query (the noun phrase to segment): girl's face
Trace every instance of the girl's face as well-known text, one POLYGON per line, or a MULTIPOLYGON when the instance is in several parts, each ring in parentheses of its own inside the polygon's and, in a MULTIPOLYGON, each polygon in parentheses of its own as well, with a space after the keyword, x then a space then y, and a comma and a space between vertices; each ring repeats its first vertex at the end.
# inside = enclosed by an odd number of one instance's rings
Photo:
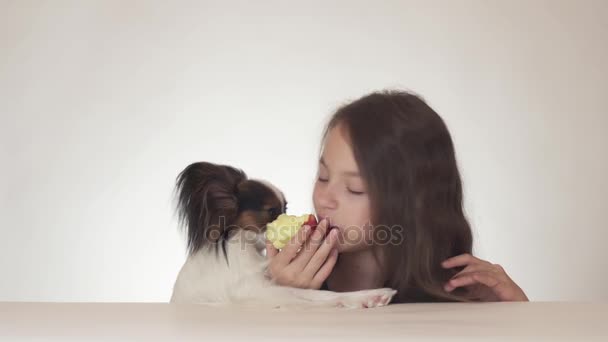
POLYGON ((339 229, 338 252, 345 252, 356 251, 371 247, 372 235, 371 237, 372 228, 370 222, 370 204, 365 183, 359 174, 359 170, 349 143, 340 124, 328 131, 319 165, 313 193, 314 208, 319 220, 327 217, 331 226, 339 229))

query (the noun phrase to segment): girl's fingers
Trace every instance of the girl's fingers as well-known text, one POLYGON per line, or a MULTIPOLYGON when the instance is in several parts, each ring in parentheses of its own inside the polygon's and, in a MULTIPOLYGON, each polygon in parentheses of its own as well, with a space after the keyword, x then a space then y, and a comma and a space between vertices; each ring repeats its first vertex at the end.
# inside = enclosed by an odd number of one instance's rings
POLYGON ((338 253, 337 248, 333 248, 327 258, 323 265, 314 276, 312 281, 312 285, 317 289, 321 288, 324 281, 328 278, 332 271, 337 261, 338 257, 338 253))
POLYGON ((331 229, 324 241, 320 247, 312 257, 308 263, 305 267, 303 273, 307 276, 311 278, 316 274, 326 261, 328 257, 332 251, 335 247, 337 239, 337 229, 331 229))
POLYGON ((489 272, 496 273, 498 277, 500 274, 498 269, 497 269, 493 266, 489 264, 481 263, 473 263, 475 264, 470 264, 460 271, 453 276, 451 277, 454 278, 459 277, 460 275, 468 273, 481 272, 489 272))
POLYGON ((279 265, 279 266, 284 267, 291 263, 294 258, 298 255, 298 251, 301 249, 305 242, 309 237, 312 229, 309 225, 305 225, 299 229, 297 233, 295 234, 281 251, 279 254, 274 257, 279 265))
POLYGON ((321 245, 325 241, 325 237, 328 229, 328 224, 327 219, 323 219, 318 225, 314 231, 310 235, 310 237, 303 246, 302 250, 298 254, 293 262, 294 266, 296 264, 298 269, 304 269, 310 261, 321 245))
POLYGON ((489 297, 491 301, 497 300, 502 301, 528 301, 527 297, 521 288, 514 282, 510 278, 501 266, 492 264, 482 261, 482 263, 474 264, 468 266, 462 271, 458 273, 444 285, 444 291, 450 292, 457 288, 475 285, 481 285, 494 294, 489 297))
POLYGON ((444 285, 444 289, 446 292, 450 292, 457 288, 466 286, 470 286, 476 284, 482 284, 490 288, 494 288, 500 284, 500 279, 498 279, 494 273, 488 272, 473 272, 469 273, 466 273, 459 276, 451 279, 444 285))
POLYGON ((470 254, 466 253, 447 259, 442 262, 442 267, 447 268, 451 268, 463 266, 473 264, 486 264, 491 265, 488 262, 477 258, 470 254))
POLYGON ((279 251, 274 246, 267 238, 266 243, 266 255, 267 259, 271 259, 276 255, 277 255, 279 251))

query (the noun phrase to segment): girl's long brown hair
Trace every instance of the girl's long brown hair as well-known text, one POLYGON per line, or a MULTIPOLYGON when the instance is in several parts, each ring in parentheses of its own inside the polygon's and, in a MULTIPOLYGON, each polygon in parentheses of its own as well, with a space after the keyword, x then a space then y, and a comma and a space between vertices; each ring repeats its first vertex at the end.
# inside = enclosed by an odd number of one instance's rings
POLYGON ((401 237, 388 243, 376 244, 374 250, 380 253, 387 276, 385 286, 399 290, 393 302, 467 301, 466 293, 461 288, 447 294, 442 287, 458 270, 441 268, 441 262, 450 257, 464 253, 472 253, 472 233, 463 209, 463 197, 461 177, 457 165, 452 138, 442 118, 418 96, 404 91, 383 91, 369 94, 338 109, 330 120, 324 132, 323 141, 330 130, 340 124, 347 134, 358 166, 367 187, 371 205, 371 221, 374 226, 389 227, 392 235, 401 237))

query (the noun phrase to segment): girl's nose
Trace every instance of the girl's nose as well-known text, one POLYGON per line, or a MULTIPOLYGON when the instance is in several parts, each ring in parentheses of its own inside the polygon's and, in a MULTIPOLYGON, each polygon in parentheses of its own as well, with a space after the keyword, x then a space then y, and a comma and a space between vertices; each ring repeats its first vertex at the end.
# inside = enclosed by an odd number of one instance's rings
POLYGON ((329 210, 333 210, 337 208, 338 206, 338 202, 335 190, 333 187, 329 186, 325 187, 321 192, 319 198, 320 204, 326 212, 329 210))

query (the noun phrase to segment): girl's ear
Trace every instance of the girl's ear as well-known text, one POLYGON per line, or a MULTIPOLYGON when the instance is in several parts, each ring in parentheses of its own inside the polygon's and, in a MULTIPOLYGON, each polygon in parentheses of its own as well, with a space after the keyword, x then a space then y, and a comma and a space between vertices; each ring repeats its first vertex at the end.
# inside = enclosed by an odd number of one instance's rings
POLYGON ((247 179, 246 175, 243 171, 227 166, 214 164, 206 162, 197 162, 186 167, 178 176, 176 180, 177 208, 180 224, 186 227, 188 239, 188 252, 192 254, 208 243, 215 244, 225 238, 229 231, 229 227, 233 224, 238 213, 238 207, 237 190, 238 184, 247 179))

